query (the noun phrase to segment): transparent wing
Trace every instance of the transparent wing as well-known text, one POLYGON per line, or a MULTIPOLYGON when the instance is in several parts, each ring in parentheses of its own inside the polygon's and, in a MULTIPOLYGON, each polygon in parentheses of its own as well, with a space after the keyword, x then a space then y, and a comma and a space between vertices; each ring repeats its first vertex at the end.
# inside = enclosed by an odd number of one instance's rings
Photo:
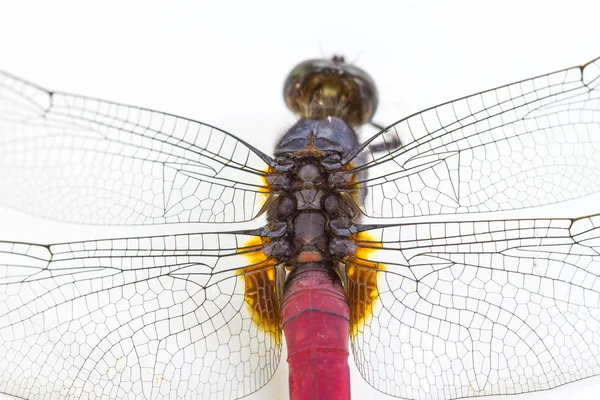
POLYGON ((251 220, 263 204, 268 190, 263 180, 271 158, 231 135, 207 124, 159 112, 70 94, 48 91, 0 71, 0 186, 0 202, 33 214, 68 222, 121 225, 190 222, 237 222, 251 220))
POLYGON ((366 201, 360 205, 366 216, 380 218, 508 210, 554 203, 600 191, 600 58, 581 67, 576 67, 515 83, 446 103, 403 119, 367 141, 351 163, 359 174, 354 190, 366 190, 366 201), (398 148, 381 144, 399 142, 404 144, 398 148))
POLYGON ((352 347, 359 370, 366 380, 377 389, 391 395, 408 399, 449 399, 496 394, 510 394, 548 389, 569 382, 600 374, 600 214, 574 220, 562 219, 410 224, 374 229, 359 235, 359 246, 355 258, 348 260, 350 302, 353 328, 352 347))
POLYGON ((279 315, 275 291, 266 288, 261 294, 275 298, 249 306, 247 300, 252 294, 246 281, 271 274, 270 268, 260 268, 255 261, 265 258, 255 245, 257 237, 232 234, 194 234, 91 241, 45 246, 0 241, 0 392, 32 400, 51 398, 74 399, 110 398, 129 399, 195 398, 204 399, 222 399, 239 398, 262 387, 272 376, 279 362, 281 337, 279 332, 266 325, 257 325, 258 317, 268 315, 278 323, 279 315))

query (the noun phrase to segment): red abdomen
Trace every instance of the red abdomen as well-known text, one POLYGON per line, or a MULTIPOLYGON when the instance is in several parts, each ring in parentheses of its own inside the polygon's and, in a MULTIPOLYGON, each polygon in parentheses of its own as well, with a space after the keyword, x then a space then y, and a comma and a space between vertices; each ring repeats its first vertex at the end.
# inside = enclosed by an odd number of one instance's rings
POLYGON ((341 400, 350 399, 350 391, 348 357, 349 329, 349 307, 342 284, 337 276, 333 277, 328 271, 319 265, 311 267, 300 268, 286 289, 283 297, 282 310, 283 328, 288 349, 290 396, 291 400, 341 400))

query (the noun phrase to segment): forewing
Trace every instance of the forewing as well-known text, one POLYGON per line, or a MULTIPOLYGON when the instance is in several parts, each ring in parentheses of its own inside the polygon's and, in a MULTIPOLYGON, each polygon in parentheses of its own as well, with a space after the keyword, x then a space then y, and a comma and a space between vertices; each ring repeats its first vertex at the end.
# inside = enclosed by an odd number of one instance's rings
POLYGON ((600 191, 600 58, 581 67, 576 67, 511 84, 463 98, 423 111, 400 121, 370 139, 350 162, 358 173, 353 191, 366 190, 367 196, 361 207, 366 216, 378 218, 495 211, 525 208, 554 203, 600 191), (398 142, 402 142, 402 147, 392 147, 398 142))
POLYGON ((254 296, 245 284, 247 278, 269 280, 273 269, 259 264, 266 259, 255 243, 261 238, 231 234, 195 234, 93 241, 45 246, 0 241, 0 392, 32 400, 50 398, 75 399, 107 398, 134 399, 188 398, 209 399, 239 398, 262 387, 272 376, 279 362, 281 341, 279 311, 273 287, 263 287, 260 304, 249 305, 247 300, 254 296), (270 323, 257 324, 261 317, 271 317, 270 323))
POLYGON ((408 399, 447 399, 498 394, 510 394, 548 389, 569 382, 600 374, 600 214, 574 220, 562 219, 406 224, 371 230, 359 234, 357 255, 347 260, 352 326, 352 346, 357 365, 364 378, 377 389, 390 395, 408 399), (376 276, 376 286, 371 285, 369 276, 376 276))
POLYGON ((264 203, 268 190, 264 182, 264 176, 269 167, 270 158, 232 135, 206 124, 156 111, 58 92, 50 92, 8 74, 0 73, 0 202, 30 213, 58 220, 77 223, 125 225, 188 222, 239 222, 253 219, 264 203))

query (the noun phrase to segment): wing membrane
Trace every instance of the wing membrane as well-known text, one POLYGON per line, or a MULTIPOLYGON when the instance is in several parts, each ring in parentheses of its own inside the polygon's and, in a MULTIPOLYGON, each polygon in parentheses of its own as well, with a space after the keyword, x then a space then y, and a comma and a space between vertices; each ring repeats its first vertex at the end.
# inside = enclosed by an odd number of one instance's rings
POLYGON ((0 184, 3 188, 0 202, 37 215, 68 222, 123 225, 187 222, 238 222, 252 220, 264 202, 268 191, 263 178, 271 162, 269 157, 232 135, 206 124, 160 112, 69 94, 48 91, 0 71, 0 184))
POLYGON ((369 310, 364 298, 374 297, 367 291, 374 289, 349 279, 350 287, 356 292, 350 301, 356 333, 351 340, 358 369, 368 382, 377 389, 391 395, 409 399, 447 399, 496 394, 510 394, 548 389, 569 382, 600 374, 600 214, 573 220, 565 219, 489 221, 475 222, 407 224, 373 229, 361 234, 357 256, 347 262, 350 267, 377 274, 376 299, 369 310))
MULTIPOLYGON (((397 122, 365 143, 358 155, 351 162, 359 173, 355 189, 368 188, 366 200, 360 207, 367 216, 378 218, 495 211, 525 208, 559 202, 600 191, 600 58, 581 67, 572 68, 493 89, 434 107, 397 122), (405 144, 401 147, 375 153, 370 150, 373 143, 381 142, 390 143, 398 141, 405 144)), ((387 148, 378 144, 377 149, 387 148)))
POLYGON ((256 237, 232 234, 195 234, 93 241, 47 246, 5 242, 0 242, 0 366, 3 378, 0 383, 0 392, 29 399, 54 398, 98 398, 149 399, 194 397, 227 399, 241 397, 262 387, 274 373, 280 357, 280 337, 251 321, 256 319, 246 303, 243 279, 238 276, 244 268, 252 268, 252 278, 261 274, 254 261, 265 258, 255 245, 256 237))

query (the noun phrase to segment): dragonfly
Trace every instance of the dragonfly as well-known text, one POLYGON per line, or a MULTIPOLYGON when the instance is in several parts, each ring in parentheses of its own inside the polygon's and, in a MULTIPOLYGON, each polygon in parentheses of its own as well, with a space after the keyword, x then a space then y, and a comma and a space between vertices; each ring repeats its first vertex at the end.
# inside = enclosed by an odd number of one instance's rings
POLYGON ((381 129, 361 144, 355 130, 371 121, 377 107, 377 89, 367 72, 336 57, 299 63, 284 83, 284 99, 299 120, 281 138, 272 157, 232 134, 203 122, 143 108, 49 90, 5 72, 0 73, 0 204, 49 219, 76 224, 124 226, 196 226, 201 223, 227 229, 46 244, 0 241, 0 392, 25 399, 228 399, 244 397, 262 388, 277 370, 284 341, 287 345, 291 399, 349 399, 349 351, 365 381, 380 392, 403 399, 446 399, 539 391, 600 374, 600 214, 537 218, 497 217, 503 213, 571 201, 600 192, 600 60, 477 93, 424 110, 381 129))

